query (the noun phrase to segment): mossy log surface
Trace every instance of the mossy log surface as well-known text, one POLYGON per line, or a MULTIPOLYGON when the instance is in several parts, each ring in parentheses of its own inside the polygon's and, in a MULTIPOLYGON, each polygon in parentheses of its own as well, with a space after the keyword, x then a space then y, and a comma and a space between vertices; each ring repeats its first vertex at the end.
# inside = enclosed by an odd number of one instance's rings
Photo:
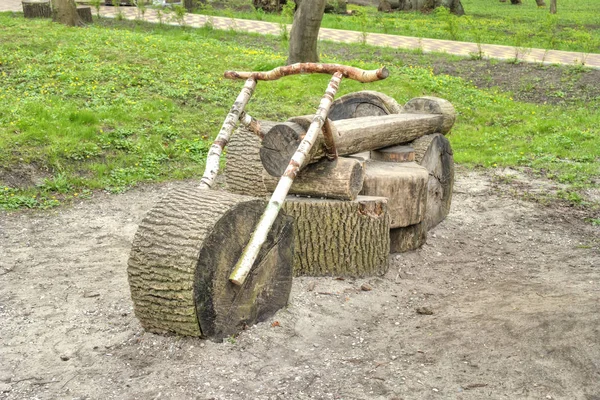
POLYGON ((291 290, 293 239, 291 219, 283 215, 279 216, 245 285, 240 288, 230 283, 228 277, 250 236, 266 205, 264 200, 219 191, 188 188, 171 192, 149 212, 140 225, 134 239, 128 265, 128 277, 136 316, 146 330, 157 333, 173 332, 181 335, 202 336, 217 340, 236 333, 245 327, 267 318, 286 304, 291 290))
MULTIPOLYGON (((234 132, 226 148, 225 179, 227 190, 233 193, 259 197, 268 197, 270 193, 265 186, 263 182, 263 173, 264 169, 260 157, 259 153, 261 145, 261 139, 245 127, 240 126, 234 132)), ((266 133, 275 123, 266 121, 260 121, 261 132, 266 133)))
POLYGON ((294 276, 341 276, 360 277, 382 275, 388 270, 389 240, 389 216, 387 212, 387 200, 383 198, 360 196, 354 201, 346 201, 304 198, 292 196, 288 196, 283 206, 286 213, 294 218, 294 276))

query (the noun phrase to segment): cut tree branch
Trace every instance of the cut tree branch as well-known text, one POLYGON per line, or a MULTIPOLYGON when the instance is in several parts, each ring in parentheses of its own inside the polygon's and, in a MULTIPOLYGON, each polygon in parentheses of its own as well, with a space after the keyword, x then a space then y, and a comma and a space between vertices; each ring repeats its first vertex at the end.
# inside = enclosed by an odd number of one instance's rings
POLYGON ((246 81, 245 85, 236 99, 227 116, 216 139, 213 143, 208 153, 205 171, 200 183, 200 188, 207 189, 211 188, 217 175, 219 168, 221 154, 228 142, 232 132, 235 128, 244 109, 253 93, 256 86, 256 80, 250 77, 246 81))
POLYGON ((304 63, 297 63, 291 65, 278 67, 270 71, 262 72, 250 72, 228 71, 224 72, 224 77, 228 79, 244 79, 253 78, 257 80, 276 80, 282 77, 291 75, 307 73, 322 73, 331 75, 339 71, 344 77, 364 83, 372 82, 384 79, 389 76, 389 71, 384 67, 374 70, 363 70, 358 68, 336 64, 304 63))

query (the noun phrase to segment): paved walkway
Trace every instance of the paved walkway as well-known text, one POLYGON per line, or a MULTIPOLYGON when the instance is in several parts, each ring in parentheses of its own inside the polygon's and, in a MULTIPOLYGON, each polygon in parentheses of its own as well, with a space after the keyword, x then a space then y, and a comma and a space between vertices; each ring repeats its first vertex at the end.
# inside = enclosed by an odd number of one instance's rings
MULTIPOLYGON (((482 57, 507 60, 517 59, 528 62, 551 64, 565 64, 570 65, 583 63, 588 67, 600 69, 600 54, 588 54, 555 50, 527 49, 518 51, 512 46, 482 44, 480 50, 477 44, 473 43, 434 39, 419 38, 375 33, 368 33, 365 40, 362 32, 320 28, 319 39, 348 43, 360 43, 364 41, 370 45, 406 49, 420 49, 424 52, 443 52, 455 55, 468 56, 481 52, 482 57)), ((193 27, 201 27, 208 23, 217 29, 230 29, 255 33, 279 35, 282 29, 279 24, 260 21, 235 19, 223 17, 212 17, 195 14, 185 14, 185 25, 193 27)), ((140 18, 135 7, 122 7, 118 9, 102 6, 100 12, 102 16, 112 18, 120 11, 125 19, 133 19, 140 18)), ((21 11, 21 0, 0 0, 0 11, 21 11)), ((149 9, 145 13, 144 20, 156 23, 160 22, 157 10, 149 9)), ((164 22, 177 26, 177 23, 165 20, 172 17, 172 13, 162 17, 164 22)), ((287 30, 291 29, 291 25, 287 25, 287 30)))

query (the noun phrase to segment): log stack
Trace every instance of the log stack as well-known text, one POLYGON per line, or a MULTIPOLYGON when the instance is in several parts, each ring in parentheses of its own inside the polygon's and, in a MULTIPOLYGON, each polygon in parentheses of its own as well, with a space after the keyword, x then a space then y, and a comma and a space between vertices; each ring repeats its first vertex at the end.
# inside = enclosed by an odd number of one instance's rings
MULTIPOLYGON (((454 173, 451 147, 445 136, 455 123, 455 110, 447 100, 431 97, 422 97, 411 100, 403 107, 390 97, 377 92, 365 91, 344 96, 335 101, 329 113, 338 159, 328 161, 325 139, 321 134, 298 175, 283 206, 284 212, 294 218, 294 275, 368 276, 386 273, 388 252, 403 252, 420 247, 426 240, 427 232, 445 218, 449 211, 454 173)), ((282 123, 262 122, 259 136, 245 128, 238 129, 229 142, 225 173, 227 188, 233 192, 261 197, 270 195, 310 125, 312 116, 299 116, 282 123)))

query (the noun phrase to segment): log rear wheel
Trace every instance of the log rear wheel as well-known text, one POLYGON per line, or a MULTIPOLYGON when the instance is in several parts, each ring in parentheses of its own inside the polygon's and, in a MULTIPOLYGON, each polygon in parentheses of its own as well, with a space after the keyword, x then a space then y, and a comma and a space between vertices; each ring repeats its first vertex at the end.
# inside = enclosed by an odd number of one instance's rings
POLYGON ((217 340, 237 333, 246 326, 264 320, 286 304, 290 293, 293 270, 293 236, 291 219, 282 214, 278 218, 245 285, 239 289, 227 279, 264 209, 266 202, 255 198, 217 191, 187 188, 174 191, 161 200, 147 215, 141 223, 135 236, 128 264, 128 276, 135 313, 145 330, 157 333, 171 332, 183 335, 202 336, 217 340))

